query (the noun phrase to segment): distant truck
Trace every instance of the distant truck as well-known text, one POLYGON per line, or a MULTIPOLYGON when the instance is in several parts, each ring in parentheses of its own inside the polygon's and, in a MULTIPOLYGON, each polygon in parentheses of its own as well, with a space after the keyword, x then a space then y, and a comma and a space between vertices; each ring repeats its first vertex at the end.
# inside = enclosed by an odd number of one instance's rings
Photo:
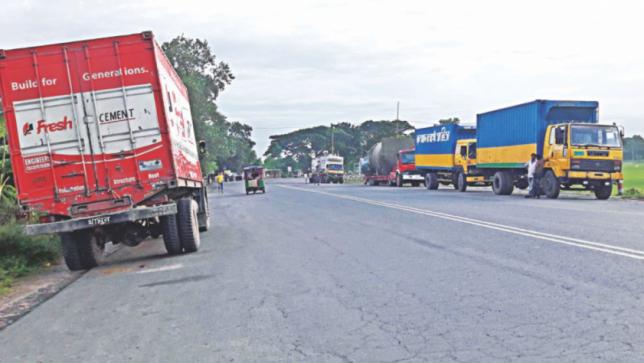
POLYGON ((58 233, 61 237, 65 262, 71 270, 90 269, 102 261, 108 243, 135 246, 149 236, 156 237, 162 235, 169 255, 197 251, 200 245, 199 231, 207 230, 209 225, 208 201, 197 153, 206 146, 196 143, 187 90, 150 31, 136 34, 10 50, 0 50, 0 92, 6 119, 11 159, 21 213, 38 216, 40 223, 27 225, 25 229, 28 234, 58 233))
POLYGON ((557 198, 561 190, 592 190, 597 199, 608 199, 612 193, 612 185, 623 180, 622 168, 623 160, 623 134, 616 125, 598 124, 598 101, 571 101, 537 100, 531 102, 477 115, 476 140, 460 140, 455 151, 455 157, 463 158, 462 164, 467 183, 490 183, 496 195, 510 195, 514 188, 524 189, 528 187, 526 164, 532 153, 542 155, 545 161, 545 171, 540 186, 547 197, 557 198))
POLYGON ((438 189, 439 184, 448 185, 453 185, 456 190, 465 191, 468 184, 478 183, 485 184, 484 178, 467 174, 469 169, 475 164, 475 146, 468 146, 476 143, 476 130, 472 127, 466 127, 455 124, 448 124, 429 127, 416 130, 415 137, 416 154, 415 159, 416 168, 421 172, 424 177, 426 187, 431 190, 438 189), (459 152, 465 146, 465 154, 459 152))
POLYGON ((320 156, 312 159, 311 170, 310 183, 315 183, 319 181, 321 183, 344 183, 344 158, 335 154, 324 154, 320 156))
POLYGON ((384 184, 401 187, 405 184, 409 184, 417 186, 423 183, 423 176, 416 170, 414 159, 413 139, 409 136, 397 136, 383 139, 369 150, 367 157, 361 159, 360 164, 360 170, 364 177, 364 185, 380 185, 384 184))

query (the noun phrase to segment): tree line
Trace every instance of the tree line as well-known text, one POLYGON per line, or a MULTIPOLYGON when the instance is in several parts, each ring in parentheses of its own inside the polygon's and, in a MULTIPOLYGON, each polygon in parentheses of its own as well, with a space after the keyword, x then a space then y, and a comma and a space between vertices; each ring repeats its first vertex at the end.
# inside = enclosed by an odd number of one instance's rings
POLYGON ((346 122, 337 123, 326 126, 319 126, 302 129, 283 134, 270 136, 271 141, 268 148, 264 154, 265 158, 264 163, 267 168, 286 171, 289 166, 294 170, 301 170, 306 171, 310 168, 312 158, 326 151, 332 151, 344 157, 346 170, 351 170, 356 167, 359 158, 363 156, 371 147, 383 138, 405 133, 415 129, 408 121, 396 120, 390 121, 386 120, 378 121, 368 120, 357 125, 346 122))

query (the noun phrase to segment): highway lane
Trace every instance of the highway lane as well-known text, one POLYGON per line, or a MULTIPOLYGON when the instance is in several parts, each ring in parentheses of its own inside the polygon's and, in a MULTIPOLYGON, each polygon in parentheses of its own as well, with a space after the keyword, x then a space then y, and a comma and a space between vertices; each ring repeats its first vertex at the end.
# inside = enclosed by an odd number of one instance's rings
POLYGON ((642 216, 644 204, 620 201, 596 201, 572 194, 555 201, 493 196, 489 191, 480 190, 464 194, 446 189, 432 192, 419 188, 371 188, 355 185, 306 185, 301 182, 284 180, 271 183, 267 195, 243 195, 239 184, 227 185, 226 195, 212 197, 213 229, 203 235, 202 249, 197 254, 164 258, 161 244, 150 241, 134 249, 121 249, 110 264, 94 270, 0 334, 1 361, 226 361, 249 362, 295 361, 331 362, 456 361, 640 361, 644 353, 643 279, 644 261, 635 258, 539 238, 536 232, 644 251, 642 216), (517 235, 515 228, 533 231, 517 235), (505 228, 490 228, 490 221, 505 228))

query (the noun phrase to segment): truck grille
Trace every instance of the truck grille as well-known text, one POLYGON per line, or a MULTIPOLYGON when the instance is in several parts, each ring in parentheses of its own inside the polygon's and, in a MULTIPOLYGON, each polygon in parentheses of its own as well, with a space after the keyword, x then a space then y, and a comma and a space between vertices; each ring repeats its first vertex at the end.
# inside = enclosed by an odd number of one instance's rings
POLYGON ((615 172, 615 162, 612 160, 599 160, 580 159, 572 161, 572 170, 586 171, 609 172, 615 172))

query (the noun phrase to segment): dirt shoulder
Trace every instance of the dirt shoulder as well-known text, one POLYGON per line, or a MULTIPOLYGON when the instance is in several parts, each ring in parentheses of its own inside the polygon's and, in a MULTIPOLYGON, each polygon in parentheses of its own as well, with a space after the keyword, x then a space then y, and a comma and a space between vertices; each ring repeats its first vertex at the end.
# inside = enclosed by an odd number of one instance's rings
POLYGON ((0 330, 2 330, 60 291, 65 287, 83 275, 84 271, 73 272, 68 270, 62 261, 59 265, 52 266, 32 275, 17 279, 9 292, 0 296, 0 330))

